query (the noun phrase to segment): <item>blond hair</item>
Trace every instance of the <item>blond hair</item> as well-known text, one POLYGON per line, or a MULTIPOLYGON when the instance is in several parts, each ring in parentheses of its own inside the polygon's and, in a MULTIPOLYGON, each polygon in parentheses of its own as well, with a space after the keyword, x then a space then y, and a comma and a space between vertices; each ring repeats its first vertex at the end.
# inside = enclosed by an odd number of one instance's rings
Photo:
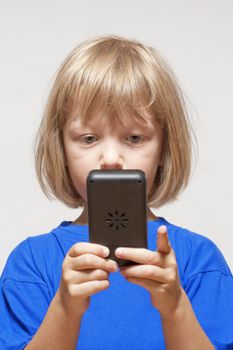
POLYGON ((95 116, 96 112, 105 111, 108 116, 124 124, 130 119, 144 120, 149 119, 158 122, 163 128, 163 143, 162 148, 163 164, 158 167, 152 190, 148 198, 148 205, 158 207, 175 199, 188 183, 191 169, 191 155, 192 151, 191 128, 187 114, 183 93, 174 74, 169 66, 156 50, 137 41, 112 35, 89 39, 78 46, 69 54, 59 69, 52 87, 45 109, 42 121, 35 142, 35 164, 37 176, 42 189, 48 198, 56 197, 70 207, 74 208, 83 204, 83 200, 73 185, 68 169, 65 163, 65 154, 63 142, 63 128, 73 111, 78 108, 79 114, 84 121, 95 116))

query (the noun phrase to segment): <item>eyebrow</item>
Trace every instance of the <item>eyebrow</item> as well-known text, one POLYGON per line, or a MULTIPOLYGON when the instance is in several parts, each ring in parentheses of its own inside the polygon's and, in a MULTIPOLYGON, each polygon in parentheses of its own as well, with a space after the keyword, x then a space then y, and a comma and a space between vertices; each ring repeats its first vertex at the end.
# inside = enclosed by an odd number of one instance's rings
MULTIPOLYGON (((99 123, 84 123, 86 124, 81 123, 78 121, 71 121, 71 122, 68 129, 70 131, 78 132, 81 129, 90 129, 88 130, 98 129, 103 130, 103 126, 99 123)), ((149 124, 143 123, 139 123, 135 122, 121 127, 122 131, 126 129, 141 129, 146 131, 150 131, 154 129, 154 127, 153 123, 147 123, 149 124)), ((106 125, 105 123, 102 124, 106 125)))

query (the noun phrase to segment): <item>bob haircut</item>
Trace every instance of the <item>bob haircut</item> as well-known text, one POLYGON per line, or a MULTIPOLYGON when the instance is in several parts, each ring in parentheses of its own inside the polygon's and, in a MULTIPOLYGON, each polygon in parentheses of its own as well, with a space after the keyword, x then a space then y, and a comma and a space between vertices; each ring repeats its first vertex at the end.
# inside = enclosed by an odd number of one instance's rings
POLYGON ((35 145, 35 165, 37 177, 44 193, 49 199, 56 197, 69 207, 76 208, 83 205, 84 201, 76 190, 72 182, 66 162, 63 141, 63 128, 74 111, 78 109, 80 117, 84 122, 95 116, 99 112, 106 112, 107 117, 123 124, 130 120, 144 121, 149 120, 159 123, 163 127, 162 164, 158 168, 151 191, 148 197, 148 205, 156 208, 176 199, 178 195, 188 184, 191 170, 192 141, 191 136, 192 129, 187 115, 184 96, 173 72, 158 51, 137 41, 113 35, 95 37, 83 42, 70 53, 60 67, 55 78, 44 112, 43 118, 36 136, 35 145))

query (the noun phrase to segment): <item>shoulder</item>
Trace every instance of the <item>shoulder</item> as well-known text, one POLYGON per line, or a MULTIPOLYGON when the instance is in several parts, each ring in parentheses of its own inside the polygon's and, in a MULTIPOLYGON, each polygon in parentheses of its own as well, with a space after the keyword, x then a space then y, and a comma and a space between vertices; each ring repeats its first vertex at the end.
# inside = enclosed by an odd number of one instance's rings
POLYGON ((61 263, 64 258, 64 253, 61 247, 57 238, 56 234, 59 230, 62 224, 57 227, 53 229, 49 232, 40 234, 33 236, 29 236, 24 240, 19 243, 12 251, 9 255, 2 273, 1 280, 9 279, 9 278, 17 280, 24 280, 25 282, 38 283, 41 279, 44 274, 53 268, 54 264, 61 263))
POLYGON ((49 232, 33 236, 29 236, 24 240, 18 244, 10 254, 8 258, 1 277, 1 281, 8 278, 34 283, 32 282, 38 283, 41 281, 46 283, 51 281, 53 279, 59 280, 62 263, 66 254, 72 245, 81 240, 87 240, 87 235, 84 229, 74 226, 70 226, 70 222, 64 220, 60 225, 56 227, 49 232))
POLYGON ((225 275, 232 276, 230 269, 222 253, 215 243, 210 239, 206 237, 202 234, 194 232, 190 230, 167 222, 167 225, 169 233, 169 238, 171 242, 173 248, 176 254, 178 265, 180 265, 180 272, 185 279, 193 276, 200 273, 215 272, 213 271, 219 272, 225 275))
POLYGON ((52 232, 46 233, 35 236, 28 237, 24 240, 19 243, 12 251, 9 256, 6 263, 1 277, 2 281, 8 278, 11 278, 17 280, 23 280, 26 282, 37 283, 41 276, 40 272, 41 266, 39 265, 43 264, 43 260, 46 259, 50 260, 51 251, 51 247, 55 245, 55 241, 52 232), (44 256, 44 259, 41 258, 44 256))

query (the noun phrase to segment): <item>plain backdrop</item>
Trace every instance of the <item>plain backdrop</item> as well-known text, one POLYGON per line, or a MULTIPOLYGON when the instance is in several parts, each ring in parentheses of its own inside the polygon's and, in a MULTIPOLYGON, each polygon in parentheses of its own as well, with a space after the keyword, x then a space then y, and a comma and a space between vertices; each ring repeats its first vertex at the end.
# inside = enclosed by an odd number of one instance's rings
POLYGON ((15 246, 26 237, 48 232, 64 220, 73 220, 78 216, 79 210, 68 208, 57 201, 49 201, 40 189, 35 176, 33 161, 33 143, 55 72, 67 54, 80 42, 90 37, 105 34, 115 34, 137 39, 157 48, 167 60, 175 72, 189 102, 189 107, 199 146, 199 152, 190 185, 175 202, 155 211, 157 215, 163 216, 173 223, 190 229, 206 236, 216 243, 233 271, 233 231, 231 222, 233 215, 233 95, 233 0, 116 0, 81 1, 69 0, 12 0, 4 1, 0 0, 0 69, 1 131, 0 144, 1 158, 1 200, 0 273, 4 266, 7 258, 15 246))

